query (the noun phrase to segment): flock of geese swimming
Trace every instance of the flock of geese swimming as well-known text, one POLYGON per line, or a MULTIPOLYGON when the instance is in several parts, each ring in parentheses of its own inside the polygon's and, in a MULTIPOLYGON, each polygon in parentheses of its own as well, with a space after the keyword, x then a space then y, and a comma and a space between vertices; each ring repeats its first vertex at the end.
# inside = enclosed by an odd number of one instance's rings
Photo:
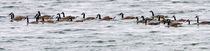
MULTIPOLYGON (((116 18, 114 17, 106 16, 102 18, 101 15, 102 14, 97 14, 97 16, 95 17, 86 17, 86 14, 84 13, 80 14, 83 15, 83 19, 77 20, 73 20, 77 18, 76 16, 65 16, 65 13, 64 12, 60 13, 57 14, 56 20, 52 20, 51 18, 55 16, 47 15, 41 15, 41 13, 39 10, 38 13, 33 17, 37 20, 29 22, 29 20, 28 16, 15 16, 13 12, 12 11, 9 15, 11 16, 11 22, 15 21, 19 21, 27 19, 27 25, 30 24, 39 24, 40 22, 43 23, 49 23, 62 22, 66 21, 77 22, 82 22, 90 20, 101 20, 110 21, 116 18)), ((173 16, 174 19, 173 20, 166 17, 167 16, 161 15, 155 15, 153 11, 149 11, 152 13, 152 17, 146 17, 146 18, 143 16, 141 16, 142 20, 139 20, 139 17, 128 16, 124 16, 124 13, 120 13, 119 15, 120 15, 122 20, 126 20, 131 19, 129 20, 133 19, 137 19, 136 20, 137 25, 138 23, 142 23, 146 25, 158 25, 162 23, 165 24, 167 24, 168 27, 181 27, 181 24, 185 22, 188 22, 189 26, 191 24, 189 19, 177 19, 175 18, 177 17, 173 16)), ((210 24, 210 22, 208 21, 204 21, 200 22, 199 19, 199 17, 198 16, 194 17, 197 18, 197 23, 193 23, 198 25, 201 24, 210 24)))

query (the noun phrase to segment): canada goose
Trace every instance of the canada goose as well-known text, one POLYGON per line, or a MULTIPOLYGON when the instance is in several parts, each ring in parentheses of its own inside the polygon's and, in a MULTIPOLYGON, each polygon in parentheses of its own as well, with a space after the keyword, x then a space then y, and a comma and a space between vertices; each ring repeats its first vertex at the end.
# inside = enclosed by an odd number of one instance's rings
POLYGON ((54 23, 54 21, 52 20, 47 20, 44 22, 50 23, 54 23))
POLYGON ((86 16, 84 12, 80 15, 83 15, 84 20, 94 20, 96 18, 94 17, 87 17, 86 19, 86 16))
POLYGON ((30 24, 38 24, 39 23, 38 19, 39 21, 39 17, 36 18, 36 21, 33 21, 29 22, 29 20, 28 16, 26 17, 27 21, 27 25, 30 24))
POLYGON ((188 20, 182 19, 180 19, 176 20, 175 14, 174 17, 173 15, 174 21, 184 22, 188 20))
POLYGON ((197 18, 197 23, 194 24, 210 24, 210 22, 209 21, 205 21, 199 22, 199 16, 194 17, 197 18))
POLYGON ((38 13, 41 19, 43 16, 44 19, 48 19, 52 17, 53 16, 48 15, 44 14, 46 15, 41 16, 41 12, 39 10, 38 13))
POLYGON ((41 12, 39 10, 38 12, 38 16, 41 16, 41 12))
POLYGON ((152 10, 150 11, 152 14, 152 18, 155 19, 153 18, 158 18, 158 16, 160 16, 160 18, 165 18, 165 16, 164 15, 155 15, 153 11, 152 10))
POLYGON ((60 13, 63 14, 63 18, 60 19, 70 19, 68 18, 76 19, 76 17, 74 16, 65 16, 65 13, 63 12, 60 13))
POLYGON ((99 18, 101 20, 105 20, 110 21, 108 20, 115 19, 108 16, 106 16, 102 18, 101 17, 100 13, 99 15, 98 13, 96 18, 99 18))
POLYGON ((150 22, 152 23, 148 23, 148 25, 159 25, 161 23, 159 22, 150 22))
POLYGON ((11 16, 11 22, 16 21, 20 21, 24 19, 27 19, 23 16, 16 16, 16 18, 13 12, 12 11, 9 15, 11 16))
POLYGON ((120 14, 123 20, 124 19, 135 19, 135 17, 129 16, 124 17, 124 13, 121 12, 120 14))

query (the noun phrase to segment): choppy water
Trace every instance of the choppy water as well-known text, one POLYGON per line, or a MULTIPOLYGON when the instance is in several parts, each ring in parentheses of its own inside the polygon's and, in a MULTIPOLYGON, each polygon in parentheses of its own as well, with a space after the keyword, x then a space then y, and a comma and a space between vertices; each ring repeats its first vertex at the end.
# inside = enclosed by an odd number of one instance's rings
POLYGON ((210 51, 210 32, 209 25, 199 25, 201 26, 193 25, 188 25, 185 23, 180 27, 176 28, 172 27, 169 28, 162 24, 155 26, 140 24, 136 24, 134 20, 120 20, 120 16, 116 15, 123 11, 127 16, 152 16, 148 11, 153 10, 157 14, 162 14, 170 16, 176 15, 178 19, 181 18, 195 20, 194 16, 199 15, 202 21, 206 20, 210 20, 209 15, 210 17, 210 1, 208 0, 150 0, 1 0, 0 5, 0 25, 1 23, 0 30, 0 51, 210 51), (103 14, 103 16, 108 15, 113 17, 117 16, 116 21, 96 21, 98 20, 90 21, 86 21, 82 23, 65 22, 61 22, 53 24, 42 24, 32 25, 26 26, 26 21, 14 22, 9 22, 9 18, 8 14, 11 12, 15 12, 15 15, 30 16, 31 18, 40 10, 44 14, 56 15, 58 13, 63 11, 68 15, 79 16, 83 12, 87 13, 87 16, 94 16, 98 13, 103 14))

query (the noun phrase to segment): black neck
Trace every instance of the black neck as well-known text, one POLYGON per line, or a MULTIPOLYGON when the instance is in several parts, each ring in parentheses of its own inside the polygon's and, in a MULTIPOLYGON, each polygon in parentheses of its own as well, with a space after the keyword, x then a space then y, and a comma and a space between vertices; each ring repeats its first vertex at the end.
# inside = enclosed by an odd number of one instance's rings
POLYGON ((167 20, 168 26, 170 25, 171 21, 169 20, 167 20))
POLYGON ((124 18, 124 14, 122 12, 121 17, 124 18))
POLYGON ((63 11, 62 15, 63 13, 63 17, 65 17, 65 13, 63 11))
POLYGON ((144 16, 141 16, 143 20, 145 20, 144 16))
POLYGON ((173 17, 176 22, 176 17, 174 15, 173 17))
POLYGON ((188 22, 189 26, 191 23, 189 19, 188 22))
POLYGON ((36 22, 38 22, 39 18, 39 16, 36 17, 36 22))
POLYGON ((100 19, 101 19, 101 15, 99 14, 96 16, 100 19))
POLYGON ((14 13, 10 13, 11 17, 12 20, 14 17, 14 13))
POLYGON ((197 17, 197 23, 199 23, 199 17, 197 17))
POLYGON ((139 19, 140 18, 136 17, 137 21, 139 21, 139 19))
POLYGON ((14 14, 14 13, 9 14, 11 15, 11 19, 10 22, 13 22, 14 14))
POLYGON ((136 17, 137 21, 136 19, 137 25, 139 23, 139 21, 138 23, 139 19, 140 18, 136 17))
POLYGON ((170 23, 168 20, 168 23, 167 21, 169 27, 170 23))
POLYGON ((160 21, 160 16, 158 16, 158 21, 160 21))
POLYGON ((41 16, 41 14, 39 10, 38 13, 39 15, 37 16, 41 16))
POLYGON ((59 18, 58 16, 57 21, 60 21, 60 17, 59 18))
POLYGON ((38 14, 37 14, 33 17, 36 18, 37 18, 38 14))
POLYGON ((83 14, 83 18, 85 18, 85 14, 83 14))
POLYGON ((58 14, 59 17, 62 17, 60 16, 62 15, 58 14))
POLYGON ((29 23, 29 19, 30 18, 26 17, 27 21, 27 26, 29 23))
POLYGON ((152 15, 153 18, 155 16, 153 11, 151 11, 152 15))

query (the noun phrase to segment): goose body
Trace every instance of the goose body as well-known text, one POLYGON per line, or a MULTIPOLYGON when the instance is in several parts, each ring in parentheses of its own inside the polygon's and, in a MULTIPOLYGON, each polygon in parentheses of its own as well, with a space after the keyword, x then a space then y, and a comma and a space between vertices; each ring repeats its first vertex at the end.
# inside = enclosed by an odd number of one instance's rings
POLYGON ((16 21, 20 21, 24 19, 24 16, 17 16, 12 19, 12 20, 16 21))
POLYGON ((199 16, 194 17, 197 18, 197 23, 193 23, 196 24, 210 24, 210 21, 204 21, 200 22, 199 20, 199 16))
POLYGON ((167 26, 174 27, 181 27, 181 24, 179 23, 171 23, 167 26))
POLYGON ((33 21, 31 22, 27 23, 29 24, 38 24, 40 22, 33 21))
POLYGON ((47 23, 54 23, 54 21, 53 20, 45 19, 43 16, 42 19, 40 22, 47 23))
POLYGON ((166 17, 163 15, 155 15, 154 18, 159 18, 157 17, 164 18, 166 17))
POLYGON ((99 15, 98 13, 96 18, 99 18, 101 20, 105 20, 110 21, 108 20, 115 19, 110 17, 111 16, 106 16, 102 18, 101 17, 100 13, 99 15))
POLYGON ((149 17, 145 18, 147 20, 154 20, 151 18, 147 18, 149 17))
POLYGON ((72 16, 67 16, 65 17, 60 18, 63 19, 67 19, 71 18, 72 19, 76 19, 76 17, 72 16))
POLYGON ((106 16, 101 19, 103 20, 108 20, 115 19, 110 17, 110 16, 106 16))
POLYGON ((183 19, 180 19, 176 21, 184 22, 188 20, 183 19))
POLYGON ((210 22, 208 21, 203 21, 198 23, 193 23, 196 24, 210 24, 210 22))
POLYGON ((67 19, 71 18, 72 19, 76 19, 76 17, 74 16, 65 16, 65 13, 63 12, 60 13, 64 15, 63 16, 61 19, 67 19))
POLYGON ((58 23, 59 22, 63 22, 68 21, 70 20, 66 19, 57 18, 58 23))
POLYGON ((24 19, 26 18, 23 16, 16 16, 16 18, 13 12, 12 11, 9 15, 11 16, 11 22, 14 21, 20 21, 24 19))
POLYGON ((85 20, 94 20, 96 18, 92 17, 89 17, 85 18, 85 20))
POLYGON ((75 20, 77 21, 73 21, 76 22, 83 22, 85 20, 75 20))
POLYGON ((54 23, 54 21, 52 20, 47 20, 44 22, 50 23, 54 23))
POLYGON ((49 19, 53 16, 47 15, 42 15, 44 16, 40 16, 40 18, 49 19))
POLYGON ((130 16, 126 16, 126 17, 122 19, 134 19, 134 17, 130 16))
POLYGON ((150 22, 152 23, 148 23, 148 25, 159 25, 161 23, 157 22, 150 22))
POLYGON ((136 18, 132 16, 128 16, 124 17, 124 13, 120 13, 120 14, 123 20, 124 19, 134 19, 136 18))
POLYGON ((86 17, 86 14, 84 12, 80 15, 83 15, 83 19, 86 20, 93 20, 97 18, 93 17, 86 17))

